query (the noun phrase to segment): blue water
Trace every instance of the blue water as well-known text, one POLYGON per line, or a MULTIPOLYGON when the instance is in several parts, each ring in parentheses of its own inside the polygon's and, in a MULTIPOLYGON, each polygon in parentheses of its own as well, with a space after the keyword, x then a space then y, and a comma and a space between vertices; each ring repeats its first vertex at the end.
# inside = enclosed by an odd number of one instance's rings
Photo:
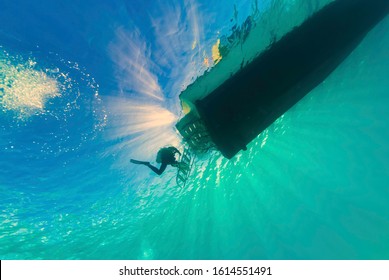
MULTIPOLYGON (((182 145, 181 140, 173 128, 181 113, 178 94, 198 76, 213 68, 212 48, 223 35, 230 35, 234 25, 240 26, 248 15, 254 15, 263 35, 260 46, 266 46, 274 36, 278 38, 330 1, 257 1, 197 1, 89 1, 15 1, 1 0, 0 9, 0 259, 389 259, 389 111, 389 82, 387 78, 389 57, 389 22, 388 17, 373 29, 354 52, 320 85, 248 145, 248 150, 228 161, 215 151, 197 158, 186 186, 182 190, 176 186, 174 168, 170 168, 159 178, 149 170, 129 163, 130 158, 154 161, 159 147, 169 144, 182 145)), ((253 53, 242 53, 240 57, 250 57, 253 53)))

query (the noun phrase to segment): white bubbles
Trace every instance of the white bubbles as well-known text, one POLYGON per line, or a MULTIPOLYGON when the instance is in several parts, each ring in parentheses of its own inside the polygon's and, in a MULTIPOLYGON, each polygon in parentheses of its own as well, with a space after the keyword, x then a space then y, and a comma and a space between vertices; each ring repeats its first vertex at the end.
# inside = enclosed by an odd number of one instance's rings
POLYGON ((99 94, 99 86, 93 78, 77 63, 66 60, 55 54, 43 54, 37 51, 26 54, 14 54, 0 46, 0 130, 3 140, 16 148, 14 150, 24 155, 29 154, 31 158, 46 158, 47 154, 58 155, 77 151, 83 144, 92 140, 98 135, 105 126, 107 120, 107 116, 99 94))
POLYGON ((15 113, 18 117, 22 119, 44 111, 45 105, 49 99, 61 96, 60 87, 57 81, 48 75, 49 70, 37 69, 37 62, 29 58, 27 61, 23 61, 21 57, 11 56, 5 51, 0 48, 0 107, 4 112, 11 111, 15 113))

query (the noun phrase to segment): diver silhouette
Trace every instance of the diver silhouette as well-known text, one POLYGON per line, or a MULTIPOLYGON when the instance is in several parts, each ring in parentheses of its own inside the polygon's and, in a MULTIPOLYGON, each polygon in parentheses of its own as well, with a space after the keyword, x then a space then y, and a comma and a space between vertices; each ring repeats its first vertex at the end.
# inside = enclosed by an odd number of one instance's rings
POLYGON ((137 164, 144 165, 148 167, 157 174, 160 175, 164 172, 168 164, 175 167, 179 167, 179 163, 176 158, 177 155, 181 155, 177 148, 171 146, 169 147, 165 147, 160 149, 157 154, 156 161, 156 162, 161 164, 159 168, 159 169, 156 167, 150 164, 150 162, 131 159, 130 160, 131 163, 137 164))

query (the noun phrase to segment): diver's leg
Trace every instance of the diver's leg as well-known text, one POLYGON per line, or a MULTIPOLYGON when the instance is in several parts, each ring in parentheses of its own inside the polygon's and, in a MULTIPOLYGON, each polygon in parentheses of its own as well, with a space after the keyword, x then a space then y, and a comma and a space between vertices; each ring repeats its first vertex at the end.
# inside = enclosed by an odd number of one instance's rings
POLYGON ((136 164, 145 165, 147 166, 153 171, 157 174, 160 175, 164 172, 167 166, 167 164, 166 163, 162 163, 159 169, 150 164, 150 162, 134 160, 135 159, 130 159, 130 162, 136 164))
POLYGON ((140 161, 132 159, 130 159, 130 162, 136 164, 141 164, 146 165, 150 163, 145 161, 140 161))
POLYGON ((153 171, 157 174, 160 175, 163 173, 167 166, 167 164, 166 163, 162 163, 159 169, 153 166, 149 163, 145 165, 147 166, 153 171))

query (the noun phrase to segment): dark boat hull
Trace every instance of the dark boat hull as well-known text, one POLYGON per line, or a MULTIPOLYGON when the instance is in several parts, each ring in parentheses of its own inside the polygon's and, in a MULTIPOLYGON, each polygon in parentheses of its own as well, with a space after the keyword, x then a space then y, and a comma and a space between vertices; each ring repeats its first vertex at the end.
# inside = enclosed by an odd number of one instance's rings
POLYGON ((324 80, 356 47, 370 30, 388 14, 389 6, 389 0, 338 0, 325 7, 303 23, 280 39, 249 64, 207 96, 195 103, 199 114, 213 142, 226 158, 231 158, 242 149, 265 129, 309 92, 324 80))

